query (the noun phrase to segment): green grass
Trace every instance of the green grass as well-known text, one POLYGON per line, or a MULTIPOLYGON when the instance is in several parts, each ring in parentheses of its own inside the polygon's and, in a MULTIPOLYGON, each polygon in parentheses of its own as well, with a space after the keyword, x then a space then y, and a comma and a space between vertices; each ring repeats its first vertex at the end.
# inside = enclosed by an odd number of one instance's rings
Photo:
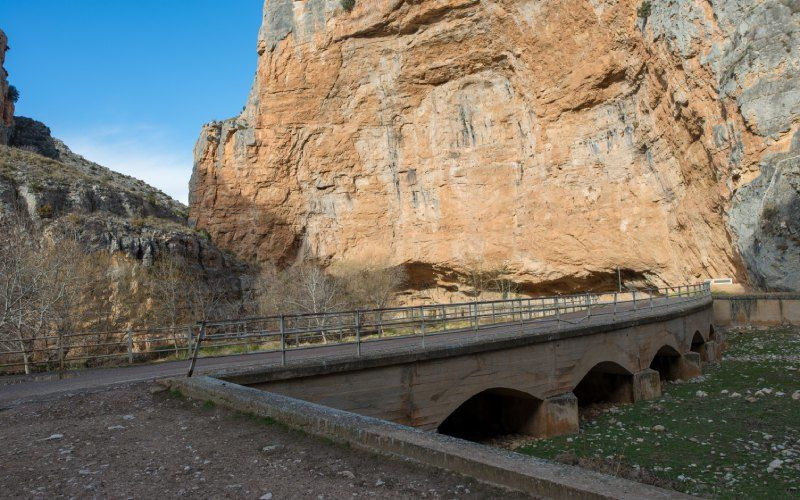
POLYGON ((207 410, 211 410, 215 408, 216 406, 215 402, 211 400, 206 400, 203 404, 203 408, 207 410))
POLYGON ((800 401, 792 399, 792 393, 800 388, 800 331, 777 328, 765 331, 728 333, 728 360, 708 368, 704 376, 690 382, 664 384, 664 396, 658 400, 611 408, 592 421, 581 422, 581 434, 531 442, 518 449, 522 453, 552 459, 565 452, 587 459, 607 462, 615 461, 630 467, 643 469, 664 483, 687 493, 724 498, 773 498, 800 497, 800 401), (769 473, 766 468, 775 459, 784 460, 782 466, 769 473), (756 390, 770 388, 771 394, 756 395, 756 390), (662 425, 667 429, 662 432, 653 431, 654 425, 662 425), (696 391, 704 391, 708 396, 698 396, 696 391), (739 393, 742 397, 730 397, 733 392, 739 393))

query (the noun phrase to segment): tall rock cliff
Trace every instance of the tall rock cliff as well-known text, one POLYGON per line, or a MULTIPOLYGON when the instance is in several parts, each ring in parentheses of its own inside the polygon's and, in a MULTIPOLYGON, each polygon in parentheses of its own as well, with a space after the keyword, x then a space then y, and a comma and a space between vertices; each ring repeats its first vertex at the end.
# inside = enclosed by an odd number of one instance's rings
POLYGON ((7 37, 4 32, 0 29, 0 145, 7 144, 10 136, 10 131, 13 121, 15 102, 9 95, 8 74, 4 67, 6 53, 8 49, 7 37))
POLYGON ((558 291, 611 285, 620 266, 625 280, 674 284, 727 275, 767 288, 800 289, 800 240, 798 234, 797 158, 789 151, 800 117, 800 3, 796 0, 677 0, 651 3, 635 0, 358 0, 350 13, 336 0, 266 0, 258 43, 258 71, 247 103, 240 117, 206 125, 197 144, 190 198, 190 218, 218 243, 247 258, 288 264, 310 258, 325 264, 376 261, 408 267, 413 287, 457 291, 460 279, 476 265, 504 269, 527 292, 558 291))

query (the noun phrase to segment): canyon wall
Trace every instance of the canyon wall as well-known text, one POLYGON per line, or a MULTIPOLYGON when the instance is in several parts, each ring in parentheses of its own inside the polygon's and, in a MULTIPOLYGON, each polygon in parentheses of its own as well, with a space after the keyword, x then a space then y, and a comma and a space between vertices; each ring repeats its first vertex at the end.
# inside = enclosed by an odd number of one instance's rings
POLYGON ((334 268, 341 263, 403 265, 408 269, 412 287, 435 299, 467 290, 464 278, 479 269, 501 269, 527 293, 614 287, 618 267, 628 283, 677 284, 726 275, 764 288, 800 289, 800 248, 796 157, 789 152, 800 114, 800 2, 796 0, 680 0, 650 3, 631 0, 360 0, 349 13, 335 0, 266 0, 257 46, 258 68, 248 102, 239 117, 206 125, 197 144, 190 193, 190 221, 211 234, 214 242, 247 259, 287 265, 310 259, 334 268))
POLYGON ((4 32, 0 29, 0 145, 7 144, 10 136, 10 132, 13 121, 15 103, 8 96, 9 85, 8 82, 8 74, 4 67, 6 53, 8 49, 7 37, 4 32))

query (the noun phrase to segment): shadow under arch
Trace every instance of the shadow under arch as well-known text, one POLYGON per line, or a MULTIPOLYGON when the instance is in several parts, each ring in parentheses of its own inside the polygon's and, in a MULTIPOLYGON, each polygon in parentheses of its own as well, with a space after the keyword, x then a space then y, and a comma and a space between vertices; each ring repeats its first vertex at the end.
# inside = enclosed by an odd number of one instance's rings
POLYGON ((531 434, 533 429, 536 413, 543 401, 525 392, 513 389, 499 387, 484 390, 471 397, 454 410, 437 428, 438 433, 473 441, 481 441, 502 435, 513 434, 531 434))
POLYGON ((589 405, 600 403, 616 403, 633 402, 633 385, 632 381, 633 375, 629 370, 614 362, 605 361, 596 364, 585 375, 572 391, 577 398, 579 407, 585 407, 589 405))
POLYGON ((661 380, 673 381, 679 379, 679 365, 681 356, 680 352, 670 345, 664 345, 654 355, 649 367, 659 373, 661 380))
POLYGON ((708 337, 709 341, 716 341, 717 339, 717 335, 716 333, 713 325, 710 325, 709 329, 709 333, 708 337))
POLYGON ((699 331, 695 331, 691 341, 690 350, 694 352, 700 353, 703 346, 706 342, 702 335, 699 331))

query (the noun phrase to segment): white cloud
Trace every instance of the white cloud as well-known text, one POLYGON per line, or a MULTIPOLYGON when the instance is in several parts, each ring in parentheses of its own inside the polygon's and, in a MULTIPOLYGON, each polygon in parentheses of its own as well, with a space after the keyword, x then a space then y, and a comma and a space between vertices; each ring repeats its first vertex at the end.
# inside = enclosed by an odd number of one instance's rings
POLYGON ((178 142, 170 139, 167 131, 154 126, 137 124, 129 126, 115 125, 80 132, 72 131, 65 134, 61 134, 61 138, 71 150, 89 160, 116 171, 138 178, 159 189, 183 203, 188 203, 188 185, 193 163, 191 146, 182 145, 178 142))

